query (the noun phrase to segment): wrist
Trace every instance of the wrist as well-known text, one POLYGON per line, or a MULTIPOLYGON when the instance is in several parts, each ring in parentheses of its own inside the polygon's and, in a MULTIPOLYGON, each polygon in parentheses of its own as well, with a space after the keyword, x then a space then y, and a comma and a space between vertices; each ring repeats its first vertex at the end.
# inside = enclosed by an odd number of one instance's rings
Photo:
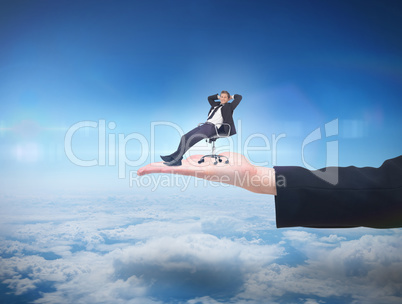
POLYGON ((275 170, 272 168, 257 166, 256 168, 255 181, 257 188, 258 186, 259 193, 275 195, 277 194, 276 187, 276 181, 275 170))

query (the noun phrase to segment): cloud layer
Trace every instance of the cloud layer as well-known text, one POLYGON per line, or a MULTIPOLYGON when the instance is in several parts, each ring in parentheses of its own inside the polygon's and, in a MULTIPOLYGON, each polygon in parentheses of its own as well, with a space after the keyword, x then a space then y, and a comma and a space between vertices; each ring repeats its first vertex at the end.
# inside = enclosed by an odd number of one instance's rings
POLYGON ((347 229, 342 230, 276 229, 272 220, 274 215, 272 202, 260 196, 233 201, 220 198, 219 203, 206 197, 196 201, 190 196, 160 197, 154 194, 147 197, 138 195, 103 198, 85 197, 57 197, 27 198, 3 197, 1 207, 0 282, 6 291, 1 299, 30 299, 37 303, 234 303, 337 303, 341 301, 353 303, 399 303, 402 295, 402 233, 398 230, 347 229))

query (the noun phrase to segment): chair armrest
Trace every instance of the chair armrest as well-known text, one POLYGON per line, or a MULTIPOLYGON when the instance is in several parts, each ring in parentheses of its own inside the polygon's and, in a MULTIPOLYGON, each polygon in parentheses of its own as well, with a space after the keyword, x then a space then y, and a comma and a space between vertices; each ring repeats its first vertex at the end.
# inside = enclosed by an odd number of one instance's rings
POLYGON ((229 137, 230 135, 231 128, 230 124, 226 123, 219 123, 217 124, 215 124, 215 126, 217 137, 229 137), (226 135, 222 136, 219 134, 218 129, 224 125, 227 125, 229 128, 228 133, 226 135), (218 126, 219 125, 219 128, 218 126))

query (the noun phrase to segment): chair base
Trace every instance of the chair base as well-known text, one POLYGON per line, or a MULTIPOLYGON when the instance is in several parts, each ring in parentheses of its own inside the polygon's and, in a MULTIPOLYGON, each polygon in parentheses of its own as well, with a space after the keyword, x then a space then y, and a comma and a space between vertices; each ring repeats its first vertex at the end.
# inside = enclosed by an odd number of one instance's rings
POLYGON ((201 158, 198 162, 200 164, 204 162, 205 160, 203 159, 207 157, 214 158, 215 160, 214 165, 217 165, 218 161, 221 162, 222 162, 222 159, 220 158, 226 158, 225 163, 226 164, 230 163, 229 162, 229 161, 228 157, 227 157, 223 155, 216 154, 212 154, 210 155, 206 155, 201 158))
POLYGON ((230 135, 230 128, 231 128, 230 124, 226 123, 222 123, 221 126, 223 125, 227 125, 229 129, 227 135, 223 135, 219 134, 217 126, 217 124, 215 124, 216 135, 208 138, 208 139, 205 140, 212 144, 212 151, 210 155, 206 155, 201 158, 198 162, 200 164, 204 162, 206 157, 214 158, 214 165, 216 165, 219 163, 217 162, 222 162, 222 158, 226 158, 225 163, 226 164, 230 163, 229 162, 229 158, 223 155, 215 154, 215 141, 219 138, 229 137, 230 135))

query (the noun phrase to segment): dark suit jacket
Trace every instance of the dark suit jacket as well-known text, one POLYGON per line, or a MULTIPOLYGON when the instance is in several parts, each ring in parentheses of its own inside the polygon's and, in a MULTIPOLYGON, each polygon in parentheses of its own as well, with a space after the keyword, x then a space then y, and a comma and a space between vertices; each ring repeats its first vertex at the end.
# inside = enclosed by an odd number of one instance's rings
POLYGON ((360 168, 352 166, 338 168, 338 174, 333 166, 325 169, 338 175, 339 181, 336 185, 332 185, 316 176, 313 172, 301 167, 289 166, 274 166, 277 181, 286 181, 286 186, 277 186, 277 194, 275 198, 276 216, 277 227, 293 227, 297 226, 321 228, 342 228, 362 226, 376 228, 395 228, 402 227, 402 155, 393 159, 386 160, 379 168, 366 167, 360 168))
MULTIPOLYGON (((238 105, 242 99, 242 96, 238 94, 234 94, 234 99, 230 104, 229 102, 223 105, 221 111, 223 119, 223 123, 228 123, 231 127, 229 136, 236 134, 236 131, 233 119, 233 112, 234 110, 238 105)), ((210 110, 208 114, 209 117, 209 115, 215 106, 219 106, 220 102, 217 98, 217 94, 208 97, 208 102, 209 102, 211 106, 210 110)), ((223 125, 218 129, 218 133, 221 134, 227 135, 228 133, 228 126, 223 125)))

